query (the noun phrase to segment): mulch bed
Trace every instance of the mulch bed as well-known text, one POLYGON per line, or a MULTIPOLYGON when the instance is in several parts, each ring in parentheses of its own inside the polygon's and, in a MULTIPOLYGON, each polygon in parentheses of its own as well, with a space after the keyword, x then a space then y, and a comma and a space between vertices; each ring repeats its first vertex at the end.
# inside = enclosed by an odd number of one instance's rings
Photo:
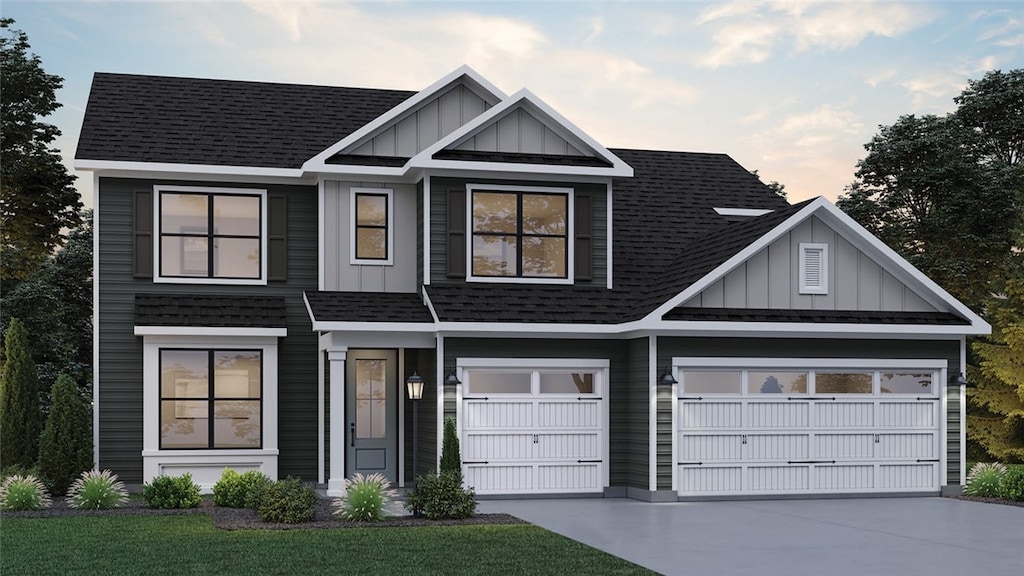
POLYGON ((332 515, 331 500, 320 498, 316 509, 314 521, 296 524, 268 523, 261 521, 252 510, 220 507, 205 498, 201 507, 181 510, 159 510, 146 508, 143 499, 132 499, 119 509, 99 511, 84 511, 71 508, 61 499, 54 499, 51 507, 42 510, 22 512, 3 512, 4 517, 17 518, 79 516, 167 515, 205 514, 211 517, 215 527, 226 530, 274 529, 272 530, 343 528, 431 526, 513 524, 526 524, 523 520, 507 514, 479 514, 471 518, 455 520, 432 520, 410 516, 399 516, 388 518, 380 522, 351 522, 339 520, 332 515))
POLYGON ((962 495, 950 497, 952 498, 961 500, 1005 505, 1012 506, 1024 507, 1024 501, 1018 501, 1006 500, 998 498, 992 498, 976 496, 962 495))

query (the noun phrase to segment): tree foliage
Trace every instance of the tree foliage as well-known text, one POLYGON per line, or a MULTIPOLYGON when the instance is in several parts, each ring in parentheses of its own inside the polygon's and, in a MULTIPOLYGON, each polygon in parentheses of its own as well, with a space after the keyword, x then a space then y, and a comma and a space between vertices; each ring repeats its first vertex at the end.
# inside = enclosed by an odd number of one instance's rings
POLYGON ((968 415, 968 435, 971 440, 978 443, 993 457, 1005 462, 1024 462, 1024 280, 1017 279, 1008 283, 1004 295, 990 307, 993 332, 989 338, 973 343, 972 348, 981 360, 979 370, 972 371, 971 381, 976 385, 967 390, 972 409, 968 415))
POLYGON ((9 281, 27 278, 46 257, 64 241, 60 230, 77 226, 81 204, 78 193, 74 186, 75 176, 69 174, 61 161, 59 151, 51 145, 61 133, 57 128, 40 120, 60 107, 55 94, 64 81, 61 77, 45 73, 39 57, 31 52, 27 34, 12 27, 14 20, 3 17, 0 21, 0 76, 4 80, 0 93, 0 211, 0 253, 3 263, 0 273, 5 288, 9 287, 9 281))
POLYGON ((462 468, 459 441, 456 429, 456 423, 453 418, 449 417, 445 419, 443 432, 442 447, 442 453, 440 463, 440 473, 458 473, 461 478, 462 468))
POLYGON ((0 300, 0 325, 6 325, 10 318, 18 317, 28 329, 30 349, 38 370, 40 388, 46 395, 60 373, 70 374, 83 391, 87 391, 91 375, 92 353, 92 253, 93 234, 91 212, 86 211, 80 226, 70 232, 67 244, 38 268, 29 279, 4 292, 0 300))
POLYGON ((27 333, 23 323, 16 318, 11 321, 5 336, 5 359, 0 375, 0 461, 5 466, 16 465, 29 468, 35 464, 41 427, 36 368, 29 350, 27 333))
POLYGON ((783 198, 787 198, 787 193, 785 189, 785 185, 773 180, 769 182, 765 183, 762 181, 758 170, 753 170, 749 172, 767 186, 772 191, 779 196, 783 198))
POLYGON ((40 438, 39 451, 39 472, 41 479, 50 491, 55 494, 65 494, 81 473, 91 469, 93 461, 92 450, 91 415, 89 408, 84 401, 74 380, 66 374, 60 374, 52 391, 52 401, 45 428, 40 438))

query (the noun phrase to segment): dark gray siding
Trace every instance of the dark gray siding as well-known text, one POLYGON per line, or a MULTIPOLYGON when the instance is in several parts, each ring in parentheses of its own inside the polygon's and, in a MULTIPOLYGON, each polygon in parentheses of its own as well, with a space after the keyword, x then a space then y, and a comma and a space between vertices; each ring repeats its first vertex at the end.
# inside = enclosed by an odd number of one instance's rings
MULTIPOLYGON (((673 356, 711 357, 766 357, 936 359, 946 360, 948 373, 955 374, 960 371, 959 340, 877 340, 831 339, 679 338, 663 337, 658 339, 658 366, 669 366, 673 356)), ((948 387, 947 462, 946 476, 948 484, 959 484, 961 449, 960 445, 959 390, 954 387, 948 387)), ((658 438, 658 489, 671 489, 671 474, 673 459, 670 446, 672 437, 671 419, 663 420, 660 413, 663 409, 671 410, 671 403, 665 409, 659 401, 658 438), (663 441, 669 444, 668 452, 662 449, 663 441)))
POLYGON ((317 287, 317 198, 315 186, 239 185, 287 194, 288 269, 286 282, 271 281, 267 286, 201 286, 181 284, 155 284, 149 279, 132 278, 132 220, 133 190, 151 190, 155 184, 173 184, 193 186, 237 186, 214 183, 139 180, 101 178, 99 186, 99 306, 96 312, 99 322, 100 467, 114 470, 126 483, 142 482, 143 389, 142 338, 134 336, 134 294, 148 292, 187 294, 198 292, 228 295, 246 293, 287 297, 288 336, 281 340, 279 351, 279 474, 315 479, 317 470, 317 418, 316 342, 302 299, 302 291, 317 287))
MULTIPOLYGON (((647 338, 627 341, 586 340, 489 339, 445 338, 445 366, 456 366, 458 358, 486 357, 491 358, 588 358, 609 360, 609 388, 606 400, 609 404, 609 473, 611 486, 634 486, 647 489, 648 465, 647 338)), ((454 389, 445 388, 444 416, 456 417, 456 394, 454 389)))
POLYGON ((447 190, 454 188, 464 189, 467 183, 507 185, 573 187, 576 194, 584 194, 591 197, 592 205, 592 242, 593 246, 592 279, 576 282, 581 285, 605 286, 607 281, 607 190, 605 184, 523 181, 508 181, 476 178, 462 179, 436 177, 431 179, 430 216, 430 226, 431 230, 430 263, 431 282, 462 282, 461 279, 448 277, 446 268, 447 262, 447 190))

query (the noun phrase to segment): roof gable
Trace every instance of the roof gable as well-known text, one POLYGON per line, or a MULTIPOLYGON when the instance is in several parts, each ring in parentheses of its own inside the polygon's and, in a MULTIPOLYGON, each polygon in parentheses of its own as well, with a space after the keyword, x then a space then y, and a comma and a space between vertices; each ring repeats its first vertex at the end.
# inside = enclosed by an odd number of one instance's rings
POLYGON ((623 161, 529 91, 524 88, 422 151, 410 160, 408 167, 422 168, 483 169, 508 172, 521 172, 527 167, 531 172, 631 177, 634 171, 623 161))
POLYGON ((309 159, 303 166, 303 170, 329 170, 329 166, 336 164, 359 164, 366 157, 367 164, 374 165, 371 157, 404 158, 411 157, 484 112, 502 100, 506 95, 468 66, 462 66, 346 136, 309 159))

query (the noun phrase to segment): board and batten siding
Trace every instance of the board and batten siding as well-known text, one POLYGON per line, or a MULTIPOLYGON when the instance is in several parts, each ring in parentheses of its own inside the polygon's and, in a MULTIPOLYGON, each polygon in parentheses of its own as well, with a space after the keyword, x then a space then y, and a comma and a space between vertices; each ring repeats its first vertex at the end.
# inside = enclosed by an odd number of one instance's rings
MULTIPOLYGON (((671 366, 672 357, 805 358, 880 359, 939 359, 947 362, 947 375, 960 372, 960 357, 959 340, 880 340, 773 338, 714 338, 658 337, 658 366, 671 366)), ((946 431, 947 453, 945 480, 948 485, 960 485, 960 463, 963 453, 960 443, 960 386, 950 386, 946 383, 939 383, 947 386, 947 427, 946 431)), ((671 448, 663 451, 662 442, 672 443, 671 418, 664 422, 659 413, 658 425, 658 490, 671 490, 671 474, 674 463, 671 448)), ((659 412, 663 407, 659 401, 659 412)))
POLYGON ((324 289, 328 291, 403 292, 417 292, 417 232, 419 228, 416 221, 417 189, 415 185, 335 181, 325 181, 324 186, 324 289), (393 211, 391 222, 394 244, 391 248, 393 256, 393 264, 385 265, 351 264, 352 221, 350 196, 352 188, 371 189, 392 189, 393 211))
POLYGON ((515 108, 454 148, 458 150, 468 151, 539 154, 566 156, 584 156, 583 152, 523 108, 515 108))
POLYGON ((99 404, 100 468, 109 468, 128 484, 142 483, 143 413, 143 338, 134 335, 134 295, 140 293, 237 295, 242 294, 286 297, 288 336, 279 341, 279 474, 315 479, 317 474, 317 345, 302 298, 302 291, 317 288, 317 191, 315 186, 295 186, 125 179, 100 177, 97 193, 99 201, 99 304, 95 313, 99 323, 99 404), (155 283, 149 278, 134 278, 132 269, 133 197, 136 191, 153 191, 154 185, 165 185, 264 188, 272 195, 287 195, 287 281, 271 281, 265 286, 228 286, 155 283))
MULTIPOLYGON (((647 356, 648 352, 647 338, 626 341, 580 340, 492 339, 446 338, 444 366, 456 366, 459 358, 557 358, 609 359, 609 376, 608 391, 601 397, 609 406, 609 481, 612 486, 631 486, 647 490, 648 485, 649 453, 649 432, 647 356)), ((444 391, 444 416, 455 418, 457 413, 455 387, 446 387, 444 391)))
POLYGON ((685 303, 683 307, 715 308, 792 309, 928 312, 937 310, 921 297, 818 218, 810 217, 685 303), (801 243, 823 243, 828 245, 828 294, 799 294, 799 247, 801 243))
MULTIPOLYGON (((589 279, 577 279, 575 283, 581 285, 605 286, 607 281, 607 236, 608 232, 607 209, 607 189, 604 184, 497 180, 493 179, 433 177, 430 181, 430 266, 431 283, 448 282, 465 282, 465 275, 449 275, 448 264, 448 190, 465 190, 467 184, 488 184, 508 186, 547 186, 573 189, 576 196, 584 195, 590 198, 591 212, 591 275, 589 279)), ((466 235, 460 237, 465 241, 466 235)))
POLYGON ((423 103, 413 111, 347 153, 355 155, 361 155, 409 158, 420 152, 490 108, 497 101, 492 99, 485 100, 478 94, 461 84, 453 87, 437 97, 423 103))

